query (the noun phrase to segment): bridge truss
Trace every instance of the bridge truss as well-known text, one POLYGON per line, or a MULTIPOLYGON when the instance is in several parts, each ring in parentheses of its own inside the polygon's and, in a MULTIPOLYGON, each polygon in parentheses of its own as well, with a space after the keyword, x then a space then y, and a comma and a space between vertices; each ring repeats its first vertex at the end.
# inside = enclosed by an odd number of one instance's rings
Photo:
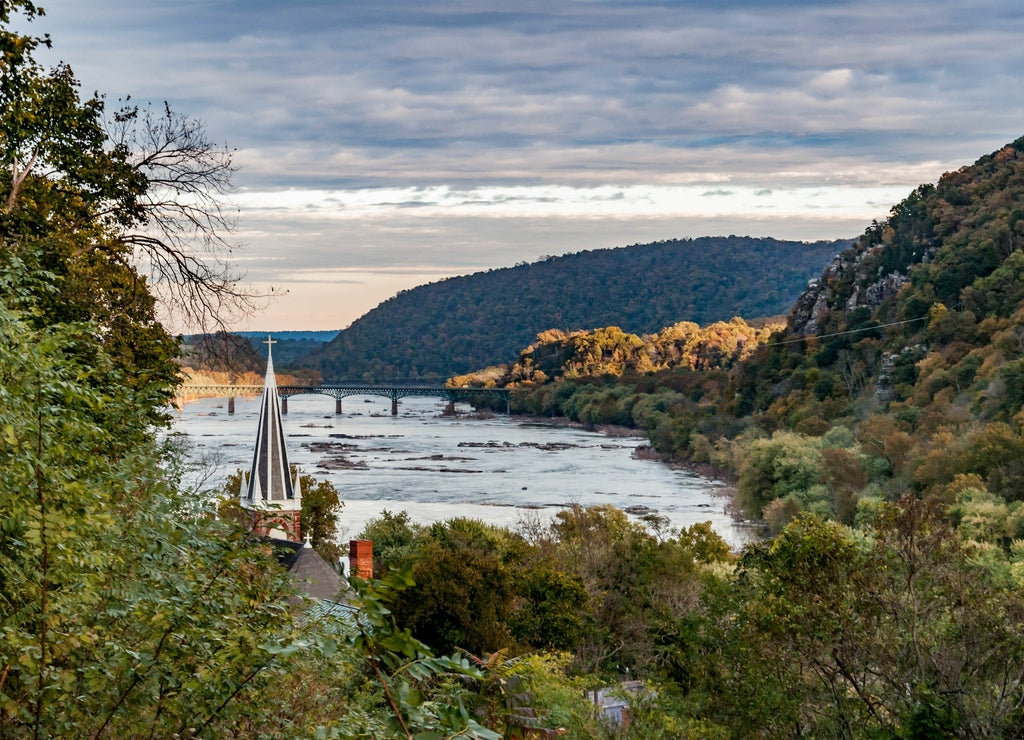
MULTIPOLYGON (((282 402, 282 413, 287 413, 287 399, 292 396, 313 394, 329 396, 336 400, 336 414, 342 413, 342 399, 351 396, 379 396, 392 400, 392 415, 398 415, 398 400, 407 397, 439 397, 447 400, 450 406, 460 401, 474 405, 484 399, 496 399, 504 402, 508 413, 511 396, 511 391, 507 389, 485 388, 461 388, 442 386, 397 386, 346 384, 322 384, 305 386, 293 385, 278 385, 277 390, 282 402)), ((191 395, 204 396, 228 397, 228 413, 234 413, 234 397, 260 395, 263 391, 263 385, 222 385, 185 383, 181 388, 180 395, 186 397, 191 395)))

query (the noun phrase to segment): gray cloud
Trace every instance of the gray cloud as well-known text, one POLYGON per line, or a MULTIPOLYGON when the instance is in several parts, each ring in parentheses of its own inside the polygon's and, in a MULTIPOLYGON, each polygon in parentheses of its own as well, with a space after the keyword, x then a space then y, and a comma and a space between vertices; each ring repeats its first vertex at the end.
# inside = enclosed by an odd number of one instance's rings
MULTIPOLYGON (((87 89, 169 103, 206 121, 211 138, 238 148, 242 192, 427 186, 560 185, 575 187, 694 184, 722 196, 704 200, 717 203, 741 185, 772 194, 785 187, 860 188, 897 185, 910 189, 1018 137, 1024 115, 1024 15, 1017 0, 884 2, 880 0, 680 2, 518 2, 511 5, 493 0, 338 2, 334 0, 147 0, 48 0, 48 15, 34 25, 54 37, 53 58, 70 61, 87 89)), ((372 235, 382 265, 405 248, 379 235, 394 233, 423 245, 418 262, 444 271, 465 268, 464 250, 472 250, 478 267, 507 250, 509 264, 531 256, 556 252, 558 244, 539 244, 546 232, 527 218, 475 222, 470 232, 456 217, 431 219, 429 234, 422 218, 397 226, 347 221, 346 228, 372 235)), ((655 235, 644 220, 604 222, 590 215, 558 222, 557 234, 579 233, 565 248, 615 235, 628 244, 655 235)), ((742 232, 743 218, 680 222, 667 214, 657 227, 742 232)), ((345 247, 312 249, 318 260, 343 261, 370 251, 339 238, 345 247)), ((838 237, 861 231, 856 223, 822 222, 808 209, 806 233, 820 234, 829 223, 838 237)), ((322 238, 302 224, 299 238, 317 245, 322 238)), ((270 245, 257 235, 248 240, 256 254, 270 245)), ((409 197, 406 211, 424 210, 424 201, 409 197)), ((330 221, 319 234, 338 235, 338 224, 330 221)), ((760 234, 785 224, 764 222, 760 234)))
POLYGON ((1015 71, 1022 67, 1021 22, 1008 2, 966 10, 954 3, 847 3, 819 4, 735 3, 679 6, 675 4, 567 4, 554 11, 539 2, 530 12, 498 13, 500 5, 387 3, 370 10, 332 3, 179 3, 133 4, 103 0, 86 5, 63 0, 49 6, 58 50, 79 37, 107 45, 94 18, 116 18, 130 27, 104 55, 89 54, 89 73, 110 82, 103 88, 190 105, 240 147, 266 142, 315 142, 329 151, 411 149, 474 145, 495 150, 518 149, 540 140, 556 145, 600 147, 638 140, 674 148, 698 145, 709 136, 734 137, 757 146, 784 146, 786 139, 821 137, 810 142, 824 151, 892 145, 915 134, 963 122, 969 116, 958 94, 985 103, 996 114, 985 134, 1009 135, 1021 113, 1015 71))

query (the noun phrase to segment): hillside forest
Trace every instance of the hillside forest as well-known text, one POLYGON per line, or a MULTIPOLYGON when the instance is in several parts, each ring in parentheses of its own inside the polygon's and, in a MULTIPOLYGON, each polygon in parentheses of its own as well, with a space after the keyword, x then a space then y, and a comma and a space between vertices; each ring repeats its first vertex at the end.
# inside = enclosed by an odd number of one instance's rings
MULTIPOLYGON (((539 341, 550 345, 480 381, 512 384, 520 408, 643 426, 660 452, 736 476, 739 505, 771 529, 765 540, 734 554, 706 524, 672 532, 655 517, 636 522, 611 507, 567 508, 550 522, 526 522, 514 531, 459 518, 422 528, 399 511, 382 514, 362 533, 376 543, 375 579, 353 579, 342 597, 351 608, 301 600, 266 540, 252 537, 219 495, 231 480, 189 487, 189 454, 167 430, 167 408, 178 382, 177 344, 156 318, 158 302, 182 300, 195 315, 217 310, 218 298, 245 296, 187 245, 224 242, 180 230, 207 207, 217 231, 217 203, 196 200, 192 185, 212 176, 210 193, 230 170, 230 153, 208 144, 201 124, 168 108, 107 110, 102 97, 84 97, 69 65, 44 70, 33 53, 51 38, 18 30, 45 20, 31 0, 0 3, 0 486, 0 738, 480 738, 1018 737, 1024 735, 1024 603, 1021 598, 1021 406, 1024 400, 1020 251, 1024 139, 918 190, 832 262, 779 329, 734 321, 701 329, 685 324, 644 334, 551 332, 539 341), (189 267, 166 294, 138 266, 149 256, 189 267), (629 707, 623 720, 598 705, 616 698, 629 707)), ((319 516, 339 510, 329 486, 306 483, 322 494, 319 516)))
POLYGON ((508 360, 542 330, 575 331, 615 325, 629 332, 654 332, 683 318, 703 324, 739 315, 754 318, 785 314, 802 290, 849 241, 804 243, 763 238, 729 236, 671 240, 614 249, 591 250, 440 281, 402 292, 365 314, 326 345, 310 353, 300 364, 319 371, 326 382, 438 380, 508 360))
POLYGON ((1024 578, 1024 269, 1024 138, 974 162, 917 189, 833 260, 797 301, 785 325, 755 336, 738 318, 731 324, 745 339, 742 353, 729 353, 736 339, 718 340, 718 363, 706 363, 705 333, 721 330, 683 325, 684 344, 667 365, 664 333, 637 337, 612 328, 574 334, 542 332, 517 362, 450 379, 453 384, 514 387, 514 406, 526 413, 563 416, 587 424, 622 424, 647 430, 651 445, 666 459, 696 466, 734 482, 737 511, 765 526, 767 540, 744 551, 728 582, 734 596, 748 588, 759 595, 726 617, 782 639, 760 679, 780 690, 777 718, 788 717, 789 727, 758 723, 756 735, 967 737, 1016 736, 1022 731, 1018 721, 973 726, 967 705, 993 707, 1009 697, 1019 713, 1024 669, 1016 636, 997 648, 986 640, 1021 627, 1024 578), (954 685, 969 674, 978 677, 993 668, 1010 672, 973 690, 954 685), (912 671, 894 683, 883 675, 888 660, 912 671), (982 648, 975 625, 998 613, 982 648), (995 601, 973 602, 973 588, 984 588, 995 601), (893 710, 894 690, 915 707, 893 710))
POLYGON ((922 185, 832 262, 798 299, 785 325, 754 331, 740 319, 701 328, 686 322, 642 338, 611 328, 579 333, 544 332, 514 363, 451 379, 460 385, 501 385, 517 389, 516 406, 531 413, 560 414, 589 424, 616 423, 646 428, 654 448, 672 459, 713 466, 736 481, 739 503, 748 517, 765 519, 775 532, 804 510, 849 525, 867 518, 880 503, 908 494, 950 505, 964 521, 973 521, 979 508, 995 507, 1007 521, 1001 548, 989 549, 987 557, 1011 568, 1016 556, 1010 545, 1021 533, 1010 523, 1024 493, 1024 480, 1016 462, 1022 449, 1024 334, 1021 234, 1024 228, 1024 140, 1019 140, 971 165, 943 176, 936 185, 922 185))

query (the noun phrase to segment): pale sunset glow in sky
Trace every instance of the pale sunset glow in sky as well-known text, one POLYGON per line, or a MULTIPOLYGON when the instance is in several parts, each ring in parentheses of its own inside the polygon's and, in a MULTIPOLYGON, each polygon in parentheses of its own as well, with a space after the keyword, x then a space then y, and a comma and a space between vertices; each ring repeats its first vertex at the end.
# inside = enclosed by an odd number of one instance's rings
POLYGON ((85 92, 104 92, 111 108, 123 97, 169 105, 205 121, 210 139, 236 149, 239 264, 254 285, 286 292, 235 329, 340 329, 396 292, 425 282, 569 252, 681 237, 734 234, 808 240, 855 237, 912 189, 1024 135, 1024 8, 1018 0, 773 2, 769 0, 644 1, 384 0, 367 3, 327 0, 42 0, 46 13, 30 30, 52 35, 54 47, 43 63, 65 60, 75 69, 85 92))

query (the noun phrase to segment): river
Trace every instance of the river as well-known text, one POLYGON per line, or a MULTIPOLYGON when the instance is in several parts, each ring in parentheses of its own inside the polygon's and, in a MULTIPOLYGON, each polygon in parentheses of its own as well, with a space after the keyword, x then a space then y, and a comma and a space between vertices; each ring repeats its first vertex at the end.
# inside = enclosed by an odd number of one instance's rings
MULTIPOLYGON (((732 546, 739 547, 750 539, 749 530, 736 524, 726 510, 727 500, 718 484, 693 473, 634 455, 642 437, 615 437, 555 423, 504 416, 443 415, 444 402, 429 398, 403 398, 397 417, 391 416, 389 399, 352 397, 345 399, 343 415, 335 416, 333 399, 321 396, 289 397, 287 414, 283 417, 290 461, 307 473, 332 481, 344 502, 339 531, 341 541, 355 537, 368 519, 379 516, 382 510, 407 511, 412 519, 425 524, 462 515, 513 528, 522 521, 548 521, 559 509, 574 503, 586 506, 609 504, 631 512, 635 520, 645 511, 655 511, 672 529, 707 520, 732 546)), ((227 399, 204 399, 186 404, 174 414, 173 431, 188 437, 190 459, 198 465, 193 482, 203 480, 207 488, 221 485, 227 474, 249 466, 258 419, 258 398, 236 398, 235 414, 227 414, 227 399)))

